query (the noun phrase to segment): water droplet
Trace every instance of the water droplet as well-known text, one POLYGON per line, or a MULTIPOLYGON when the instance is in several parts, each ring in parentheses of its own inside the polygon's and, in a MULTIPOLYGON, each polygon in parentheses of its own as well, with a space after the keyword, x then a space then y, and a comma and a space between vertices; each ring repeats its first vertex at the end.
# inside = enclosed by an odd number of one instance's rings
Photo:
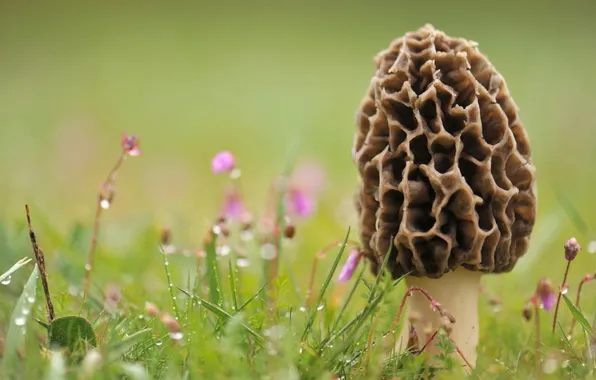
POLYGON ((299 354, 302 354, 304 350, 302 347, 299 349, 299 354))
POLYGON ((155 342, 156 347, 157 346, 160 346, 164 343, 160 340, 159 340, 155 342))
POLYGON ((26 300, 30 303, 34 303, 35 301, 35 297, 33 296, 27 296, 26 300))
POLYGON ((11 281, 11 279, 12 279, 10 275, 3 280, 1 282, 2 285, 9 285, 11 281))
POLYGON ((24 326, 26 322, 26 318, 23 316, 17 316, 14 321, 17 326, 24 326))
POLYGON ((261 257, 265 260, 274 260, 277 255, 277 251, 276 246, 270 243, 265 243, 261 248, 261 257))
POLYGON ((176 247, 174 245, 168 244, 170 245, 166 245, 162 246, 162 248, 165 254, 172 254, 176 252, 176 247))
POLYGON ((231 250, 230 246, 224 245, 216 248, 216 253, 221 256, 228 256, 231 250))
POLYGON ((240 232, 240 239, 243 241, 249 241, 253 239, 254 237, 254 236, 253 232, 249 229, 248 229, 240 232))
POLYGON ((238 267, 243 267, 241 268, 249 267, 250 265, 250 260, 246 258, 238 258, 236 263, 238 267))
POLYGON ((164 265, 167 266, 169 265, 169 261, 165 260, 167 261, 164 261, 164 265))
POLYGON ((241 170, 238 168, 234 168, 230 173, 230 178, 232 179, 236 179, 240 178, 241 174, 241 170))
POLYGON ((141 314, 137 317, 140 319, 145 319, 145 316, 142 314, 141 314))
POLYGON ((213 233, 217 235, 220 235, 222 231, 221 226, 217 225, 214 225, 212 229, 213 233))
POLYGON ((177 298, 176 296, 173 296, 172 299, 173 300, 175 301, 177 298))
POLYGON ((320 305, 317 307, 317 311, 319 311, 323 310, 324 306, 322 303, 321 305, 320 305))
POLYGON ((90 264, 86 264, 85 266, 85 270, 87 271, 91 271, 92 270, 92 266, 90 264))
POLYGON ((170 333, 170 338, 173 340, 178 341, 183 339, 184 335, 182 332, 174 332, 170 333))
POLYGON ((101 208, 106 210, 110 208, 111 205, 109 200, 107 199, 102 199, 100 202, 100 204, 101 208))
POLYGON ((302 306, 299 308, 300 313, 301 312, 306 312, 306 307, 302 306))
POLYGON ((23 308, 22 310, 22 314, 25 316, 29 315, 30 313, 30 309, 26 308, 23 308))
POLYGON ((566 286, 561 290, 561 294, 562 294, 564 295, 568 293, 568 287, 566 286))

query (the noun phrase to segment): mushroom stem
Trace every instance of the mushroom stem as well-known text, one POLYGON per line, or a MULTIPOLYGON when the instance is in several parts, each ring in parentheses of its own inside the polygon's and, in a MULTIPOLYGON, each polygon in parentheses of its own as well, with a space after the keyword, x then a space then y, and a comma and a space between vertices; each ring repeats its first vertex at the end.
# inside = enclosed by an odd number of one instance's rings
MULTIPOLYGON (((478 301, 480 289, 481 273, 460 268, 454 272, 450 272, 437 279, 410 276, 406 277, 406 286, 411 287, 418 287, 426 290, 441 307, 455 318, 455 322, 452 326, 450 336, 462 354, 473 367, 476 363, 476 348, 479 340, 478 317, 478 301)), ((424 331, 430 322, 433 331, 441 328, 441 317, 437 311, 433 309, 426 297, 416 292, 409 297, 408 308, 408 316, 414 314, 418 317, 412 319, 417 336, 417 347, 410 347, 416 350, 422 350, 427 340, 424 331)), ((402 329, 397 345, 398 349, 405 350, 408 346, 410 327, 408 322, 402 329)), ((435 343, 433 342, 423 349, 436 353, 435 343)), ((461 363, 465 363, 464 359, 460 357, 461 363)))

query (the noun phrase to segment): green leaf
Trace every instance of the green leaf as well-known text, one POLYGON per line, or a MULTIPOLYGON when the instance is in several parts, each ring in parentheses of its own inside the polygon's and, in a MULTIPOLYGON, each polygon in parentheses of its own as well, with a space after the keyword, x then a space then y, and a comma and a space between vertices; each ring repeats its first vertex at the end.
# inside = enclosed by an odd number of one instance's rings
POLYGON ((32 260, 29 258, 23 258, 14 264, 11 268, 1 275, 0 276, 0 282, 6 280, 4 279, 8 278, 15 272, 22 267, 29 263, 32 260))
POLYGON ((235 270, 231 257, 228 264, 228 266, 230 286, 232 294, 232 299, 234 311, 238 310, 237 297, 236 279, 235 276, 235 270))
POLYGON ((595 336, 594 331, 591 326, 589 322, 583 314, 580 309, 577 308, 567 296, 568 295, 562 294, 563 298, 568 307, 572 314, 572 315, 582 327, 588 334, 594 337, 595 336))
POLYGON ((108 355, 108 362, 111 362, 121 358, 125 354, 133 347, 137 344, 143 341, 147 337, 145 336, 153 330, 150 329, 144 329, 133 334, 129 336, 122 340, 118 340, 113 344, 109 344, 108 355))
POLYGON ((78 316, 65 316, 53 320, 48 329, 48 344, 51 350, 55 347, 60 348, 67 348, 71 355, 86 352, 88 345, 95 347, 97 346, 96 336, 92 326, 89 321, 82 317, 78 316))
POLYGON ((18 351, 20 346, 24 340, 26 329, 26 323, 35 302, 37 280, 39 275, 39 271, 36 264, 24 288, 24 289, 13 310, 5 342, 3 360, 3 379, 12 379, 20 373, 18 351))

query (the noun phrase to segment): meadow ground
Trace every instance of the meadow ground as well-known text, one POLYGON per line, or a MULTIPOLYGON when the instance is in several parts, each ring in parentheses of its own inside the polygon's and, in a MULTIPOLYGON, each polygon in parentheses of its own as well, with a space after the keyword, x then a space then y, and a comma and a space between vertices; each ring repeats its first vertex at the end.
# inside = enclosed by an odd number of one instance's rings
MULTIPOLYGON (((481 347, 477 374, 483 378, 530 378, 535 376, 535 319, 524 321, 522 311, 542 276, 550 279, 557 290, 566 267, 562 246, 573 235, 584 248, 569 269, 569 295, 574 302, 580 279, 596 270, 596 258, 588 252, 595 221, 593 189, 596 177, 592 102, 594 85, 593 4, 579 0, 564 5, 503 2, 498 6, 469 1, 446 9, 440 3, 401 4, 388 2, 366 8, 353 2, 236 4, 232 7, 195 4, 137 6, 117 4, 89 7, 72 4, 3 4, 0 14, 0 177, 0 273, 23 257, 33 257, 23 207, 30 204, 35 231, 44 252, 56 316, 79 315, 98 188, 119 155, 122 130, 140 137, 143 155, 126 160, 119 172, 114 203, 103 212, 90 293, 82 313, 91 320, 99 344, 80 368, 103 379, 126 372, 130 378, 256 378, 325 378, 385 374, 408 379, 426 358, 388 359, 381 343, 365 350, 389 331, 406 287, 378 282, 365 269, 362 278, 338 285, 337 276, 350 252, 348 246, 332 272, 339 249, 337 245, 318 263, 310 306, 306 301, 314 258, 324 246, 357 235, 352 202, 357 173, 350 159, 355 111, 372 74, 372 57, 394 38, 429 22, 450 35, 473 38, 506 79, 532 141, 534 163, 538 169, 539 215, 530 250, 511 274, 485 277, 481 316, 481 347), (218 151, 232 150, 242 171, 240 178, 245 204, 257 217, 276 209, 270 201, 270 187, 291 159, 314 162, 324 169, 324 185, 316 198, 316 212, 305 218, 294 218, 295 237, 284 239, 273 294, 264 285, 271 272, 271 246, 231 225, 230 243, 205 244, 230 186, 229 177, 210 173, 210 160, 218 151), (197 264, 206 265, 207 254, 221 245, 242 249, 218 249, 220 277, 196 279, 197 264), (173 246, 190 252, 168 255, 166 266, 159 247, 164 227, 171 229, 173 246), (151 317, 146 302, 179 319, 180 329, 160 313, 151 317), (322 301, 315 301, 329 279, 322 301)), ((34 305, 18 302, 34 266, 32 261, 3 280, 0 316, 3 371, 22 367, 23 378, 64 378, 59 358, 38 347, 46 331, 32 319, 48 320, 40 284, 34 305), (16 347, 24 318, 26 346, 16 347)), ((553 311, 542 311, 541 367, 545 378, 589 378, 594 367, 589 326, 596 312, 595 290, 588 282, 582 293, 582 309, 588 321, 577 325, 568 343, 561 334, 549 334, 553 311)), ((572 314, 564 303, 559 316, 564 331, 569 330, 572 314)), ((69 377, 84 376, 76 364, 69 377)))

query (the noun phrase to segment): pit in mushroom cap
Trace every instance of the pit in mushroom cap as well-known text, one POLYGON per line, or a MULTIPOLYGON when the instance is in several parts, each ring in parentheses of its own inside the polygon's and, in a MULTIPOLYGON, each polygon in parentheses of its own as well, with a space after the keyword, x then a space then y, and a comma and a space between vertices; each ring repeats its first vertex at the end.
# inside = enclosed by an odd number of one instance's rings
POLYGON ((530 142, 504 80, 473 42, 448 36, 431 25, 426 25, 420 29, 395 40, 376 57, 376 71, 357 114, 358 127, 353 146, 353 154, 361 179, 356 201, 363 251, 376 273, 387 252, 391 249, 388 267, 394 277, 408 274, 418 277, 438 278, 461 267, 474 271, 498 273, 511 271, 518 260, 527 250, 536 215, 535 169, 531 160, 530 142))

